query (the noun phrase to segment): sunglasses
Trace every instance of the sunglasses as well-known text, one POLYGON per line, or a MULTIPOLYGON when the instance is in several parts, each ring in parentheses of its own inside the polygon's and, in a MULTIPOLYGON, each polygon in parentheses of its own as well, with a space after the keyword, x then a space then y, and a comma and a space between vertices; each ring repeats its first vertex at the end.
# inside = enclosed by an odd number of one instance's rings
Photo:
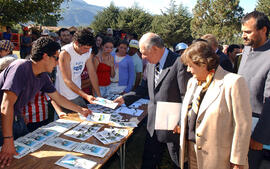
POLYGON ((59 59, 60 58, 54 55, 49 57, 53 57, 57 62, 59 59))

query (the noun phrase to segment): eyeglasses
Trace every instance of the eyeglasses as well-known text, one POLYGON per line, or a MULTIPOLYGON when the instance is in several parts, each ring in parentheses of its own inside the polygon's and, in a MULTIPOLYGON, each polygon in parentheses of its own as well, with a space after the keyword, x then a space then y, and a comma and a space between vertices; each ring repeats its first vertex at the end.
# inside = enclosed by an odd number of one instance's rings
POLYGON ((53 57, 57 62, 59 59, 60 58, 54 55, 49 57, 53 57))

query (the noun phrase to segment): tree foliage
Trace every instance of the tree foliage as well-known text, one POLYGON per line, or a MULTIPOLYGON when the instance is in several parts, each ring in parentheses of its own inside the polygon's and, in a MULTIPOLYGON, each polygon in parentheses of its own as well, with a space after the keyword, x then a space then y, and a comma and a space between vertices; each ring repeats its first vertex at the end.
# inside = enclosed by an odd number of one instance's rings
POLYGON ((170 3, 169 8, 167 8, 166 12, 162 12, 162 15, 158 15, 154 17, 154 19, 152 23, 152 31, 160 35, 163 39, 165 43, 168 47, 174 46, 176 43, 183 42, 188 43, 192 41, 192 37, 191 35, 190 28, 191 16, 187 9, 181 4, 178 6, 176 5, 174 0, 171 0, 170 3))
POLYGON ((98 14, 93 18, 95 18, 93 22, 91 24, 91 28, 96 32, 105 32, 107 28, 111 28, 116 29, 118 28, 118 19, 120 11, 121 10, 117 7, 112 3, 111 3, 109 7, 106 8, 102 11, 98 12, 98 14))
POLYGON ((241 19, 243 16, 243 9, 239 5, 239 0, 197 0, 197 4, 195 6, 193 10, 193 14, 194 16, 191 22, 191 29, 193 38, 198 38, 205 34, 211 33, 215 35, 219 41, 225 43, 225 44, 238 43, 240 42, 241 19))
POLYGON ((151 27, 152 19, 153 21, 153 16, 148 13, 147 13, 142 9, 138 7, 134 6, 135 7, 128 8, 121 10, 119 15, 118 17, 118 21, 117 28, 126 32, 135 33, 139 36, 149 31, 150 31, 151 27))
POLYGON ((257 7, 256 5, 256 10, 262 12, 266 15, 267 15, 270 20, 270 1, 268 0, 258 0, 257 7))
POLYGON ((49 0, 51 1, 45 0, 0 0, 0 23, 3 25, 7 25, 16 24, 20 22, 25 23, 29 21, 32 21, 39 24, 44 24, 44 21, 48 19, 58 21, 61 19, 60 10, 60 6, 63 1, 64 3, 64 0, 49 0))

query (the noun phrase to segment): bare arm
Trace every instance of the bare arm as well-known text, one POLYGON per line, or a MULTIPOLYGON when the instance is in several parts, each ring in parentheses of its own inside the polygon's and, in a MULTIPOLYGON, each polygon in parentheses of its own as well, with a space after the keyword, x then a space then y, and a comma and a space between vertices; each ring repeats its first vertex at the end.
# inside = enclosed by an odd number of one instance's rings
POLYGON ((10 91, 4 91, 3 97, 1 105, 2 127, 2 132, 4 140, 2 141, 4 141, 0 154, 1 168, 6 167, 4 166, 9 166, 13 158, 13 155, 17 154, 14 146, 13 133, 13 119, 14 109, 14 105, 17 99, 17 98, 16 94, 10 91))
MULTIPOLYGON (((70 64, 71 58, 69 54, 65 51, 64 51, 60 53, 59 58, 59 66, 63 79, 65 83, 72 91, 88 101, 89 102, 91 103, 95 98, 87 94, 80 89, 72 80, 71 75, 71 71, 70 64)), ((88 71, 89 73, 89 70, 88 71)))
POLYGON ((61 108, 55 101, 51 100, 51 103, 55 110, 59 118, 63 118, 62 117, 66 116, 66 113, 63 112, 61 108))
POLYGON ((91 114, 91 111, 85 108, 83 108, 75 104, 68 100, 63 96, 61 95, 56 91, 52 93, 48 93, 48 94, 52 99, 56 103, 61 106, 65 108, 69 109, 75 112, 79 112, 80 113, 86 117, 89 115, 87 114, 91 114))
POLYGON ((89 77, 93 87, 97 95, 97 96, 101 96, 98 83, 98 79, 94 65, 92 58, 90 57, 86 62, 86 66, 88 71, 89 77))
POLYGON ((134 91, 139 85, 141 80, 142 74, 142 72, 137 72, 136 74, 135 83, 133 89, 134 91))

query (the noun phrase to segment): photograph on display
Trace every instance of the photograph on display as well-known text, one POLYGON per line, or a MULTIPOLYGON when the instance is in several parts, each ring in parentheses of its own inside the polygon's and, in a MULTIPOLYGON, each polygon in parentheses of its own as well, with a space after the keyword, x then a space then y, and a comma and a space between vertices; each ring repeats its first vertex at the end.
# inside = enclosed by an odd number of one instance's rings
POLYGON ((74 150, 75 152, 79 152, 85 154, 91 155, 103 158, 109 151, 110 150, 109 148, 96 145, 87 143, 80 143, 74 150))
POLYGON ((55 164, 69 169, 92 169, 97 163, 93 161, 83 158, 69 154, 66 155, 57 161, 55 164))
POLYGON ((65 133, 64 135, 77 139, 84 141, 88 139, 96 133, 103 125, 99 124, 95 124, 90 122, 82 122, 82 123, 71 130, 65 133))
POLYGON ((54 138, 53 138, 47 141, 46 143, 47 145, 62 149, 69 151, 73 150, 78 144, 77 142, 72 141, 58 137, 54 138))

